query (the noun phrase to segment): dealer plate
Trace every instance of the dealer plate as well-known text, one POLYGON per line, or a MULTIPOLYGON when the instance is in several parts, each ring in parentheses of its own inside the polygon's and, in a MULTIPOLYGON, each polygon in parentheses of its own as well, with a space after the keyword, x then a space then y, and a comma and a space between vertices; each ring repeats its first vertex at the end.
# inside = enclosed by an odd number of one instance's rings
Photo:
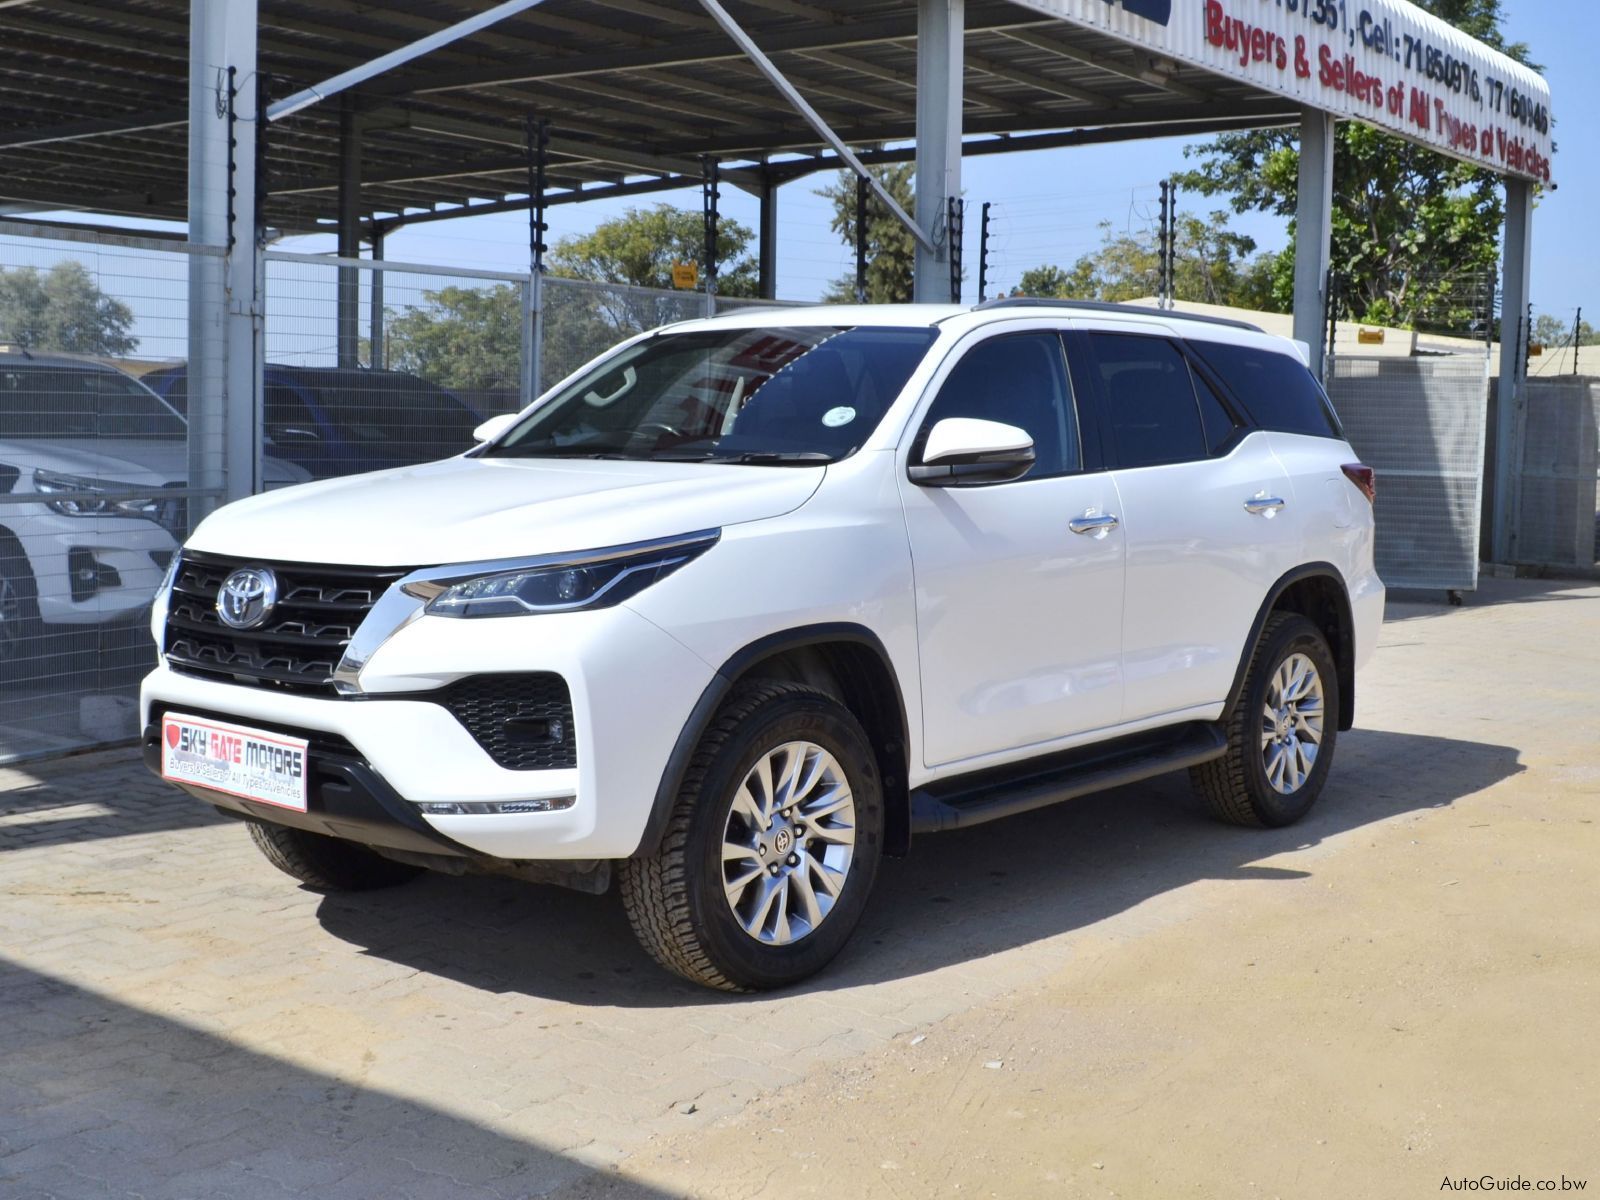
POLYGON ((161 751, 162 776, 171 781, 200 786, 250 800, 302 812, 307 811, 307 740, 177 713, 167 713, 163 718, 161 751))

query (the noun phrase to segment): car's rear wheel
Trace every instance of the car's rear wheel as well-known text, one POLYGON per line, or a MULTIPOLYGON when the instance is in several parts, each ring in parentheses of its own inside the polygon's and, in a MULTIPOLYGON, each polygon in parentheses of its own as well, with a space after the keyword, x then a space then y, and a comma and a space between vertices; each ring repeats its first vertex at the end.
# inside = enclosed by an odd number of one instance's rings
POLYGON ((630 922, 641 943, 661 965, 699 984, 734 991, 779 987, 801 980, 824 967, 843 947, 861 917, 881 856, 884 805, 874 757, 860 724, 846 708, 819 690, 793 683, 770 681, 742 686, 720 709, 690 763, 658 852, 626 862, 620 884, 630 922))
POLYGON ((308 831, 252 821, 249 826, 251 838, 265 858, 274 866, 314 891, 329 893, 364 891, 397 886, 415 878, 424 869, 386 858, 360 844, 308 831))
POLYGON ((1191 769, 1191 781, 1213 816, 1230 824, 1277 828, 1297 822, 1312 808, 1324 785, 1335 750, 1339 705, 1338 680, 1331 651, 1321 629, 1300 614, 1275 612, 1267 619, 1251 662, 1240 698, 1226 718, 1229 746, 1225 756, 1191 769))

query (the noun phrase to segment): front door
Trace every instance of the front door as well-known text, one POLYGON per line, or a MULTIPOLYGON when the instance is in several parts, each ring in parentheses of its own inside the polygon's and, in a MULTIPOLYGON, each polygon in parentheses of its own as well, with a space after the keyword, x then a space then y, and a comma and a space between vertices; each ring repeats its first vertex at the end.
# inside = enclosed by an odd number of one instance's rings
POLYGON ((942 382, 910 448, 913 462, 934 423, 948 417, 976 417, 1021 427, 1033 437, 1037 461, 1028 474, 1012 482, 970 487, 924 487, 900 478, 914 571, 924 720, 924 762, 929 768, 1033 746, 1118 723, 1121 710, 1121 637, 1124 555, 1120 529, 1093 519, 1117 514, 1114 484, 1098 463, 1093 441, 1087 464, 1059 333, 1044 329, 989 338, 968 349, 942 382))

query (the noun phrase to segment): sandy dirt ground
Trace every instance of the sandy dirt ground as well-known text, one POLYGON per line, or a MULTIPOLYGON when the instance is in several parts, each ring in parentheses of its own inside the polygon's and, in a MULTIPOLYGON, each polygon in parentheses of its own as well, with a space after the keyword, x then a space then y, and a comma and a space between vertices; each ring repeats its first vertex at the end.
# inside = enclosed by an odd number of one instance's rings
MULTIPOLYGON (((1073 932, 1067 963, 1037 983, 762 1097, 738 1115, 655 1142, 610 1177, 591 1177, 560 1194, 571 1199, 643 1192, 719 1197, 840 1196, 1401 1197, 1469 1194, 1465 1180, 1538 1193, 1600 1189, 1600 594, 1523 584, 1514 602, 1455 611, 1396 604, 1374 669, 1362 679, 1360 730, 1346 738, 1325 806, 1360 809, 1355 820, 1329 822, 1326 808, 1301 836, 1262 835, 1262 854, 1220 878, 1200 878, 1073 932)), ((1141 829, 1131 822, 1117 855, 1138 870, 1141 829)), ((1069 831, 1041 820, 1041 837, 1069 831)))

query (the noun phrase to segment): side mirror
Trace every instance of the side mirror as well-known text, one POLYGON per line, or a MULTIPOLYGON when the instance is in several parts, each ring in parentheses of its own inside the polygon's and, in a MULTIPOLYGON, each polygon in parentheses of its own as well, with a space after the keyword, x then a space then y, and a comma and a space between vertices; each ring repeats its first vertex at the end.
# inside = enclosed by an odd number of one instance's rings
POLYGON ((491 442, 507 430, 518 419, 519 413, 510 413, 494 416, 484 421, 473 430, 472 436, 477 443, 484 443, 491 442))
POLYGON ((1024 476, 1036 461, 1032 438, 1025 430, 1004 423, 972 418, 947 418, 938 422, 930 432, 923 450, 921 463, 910 466, 908 474, 911 481, 920 485, 938 487, 966 486, 1010 481, 1024 476))

